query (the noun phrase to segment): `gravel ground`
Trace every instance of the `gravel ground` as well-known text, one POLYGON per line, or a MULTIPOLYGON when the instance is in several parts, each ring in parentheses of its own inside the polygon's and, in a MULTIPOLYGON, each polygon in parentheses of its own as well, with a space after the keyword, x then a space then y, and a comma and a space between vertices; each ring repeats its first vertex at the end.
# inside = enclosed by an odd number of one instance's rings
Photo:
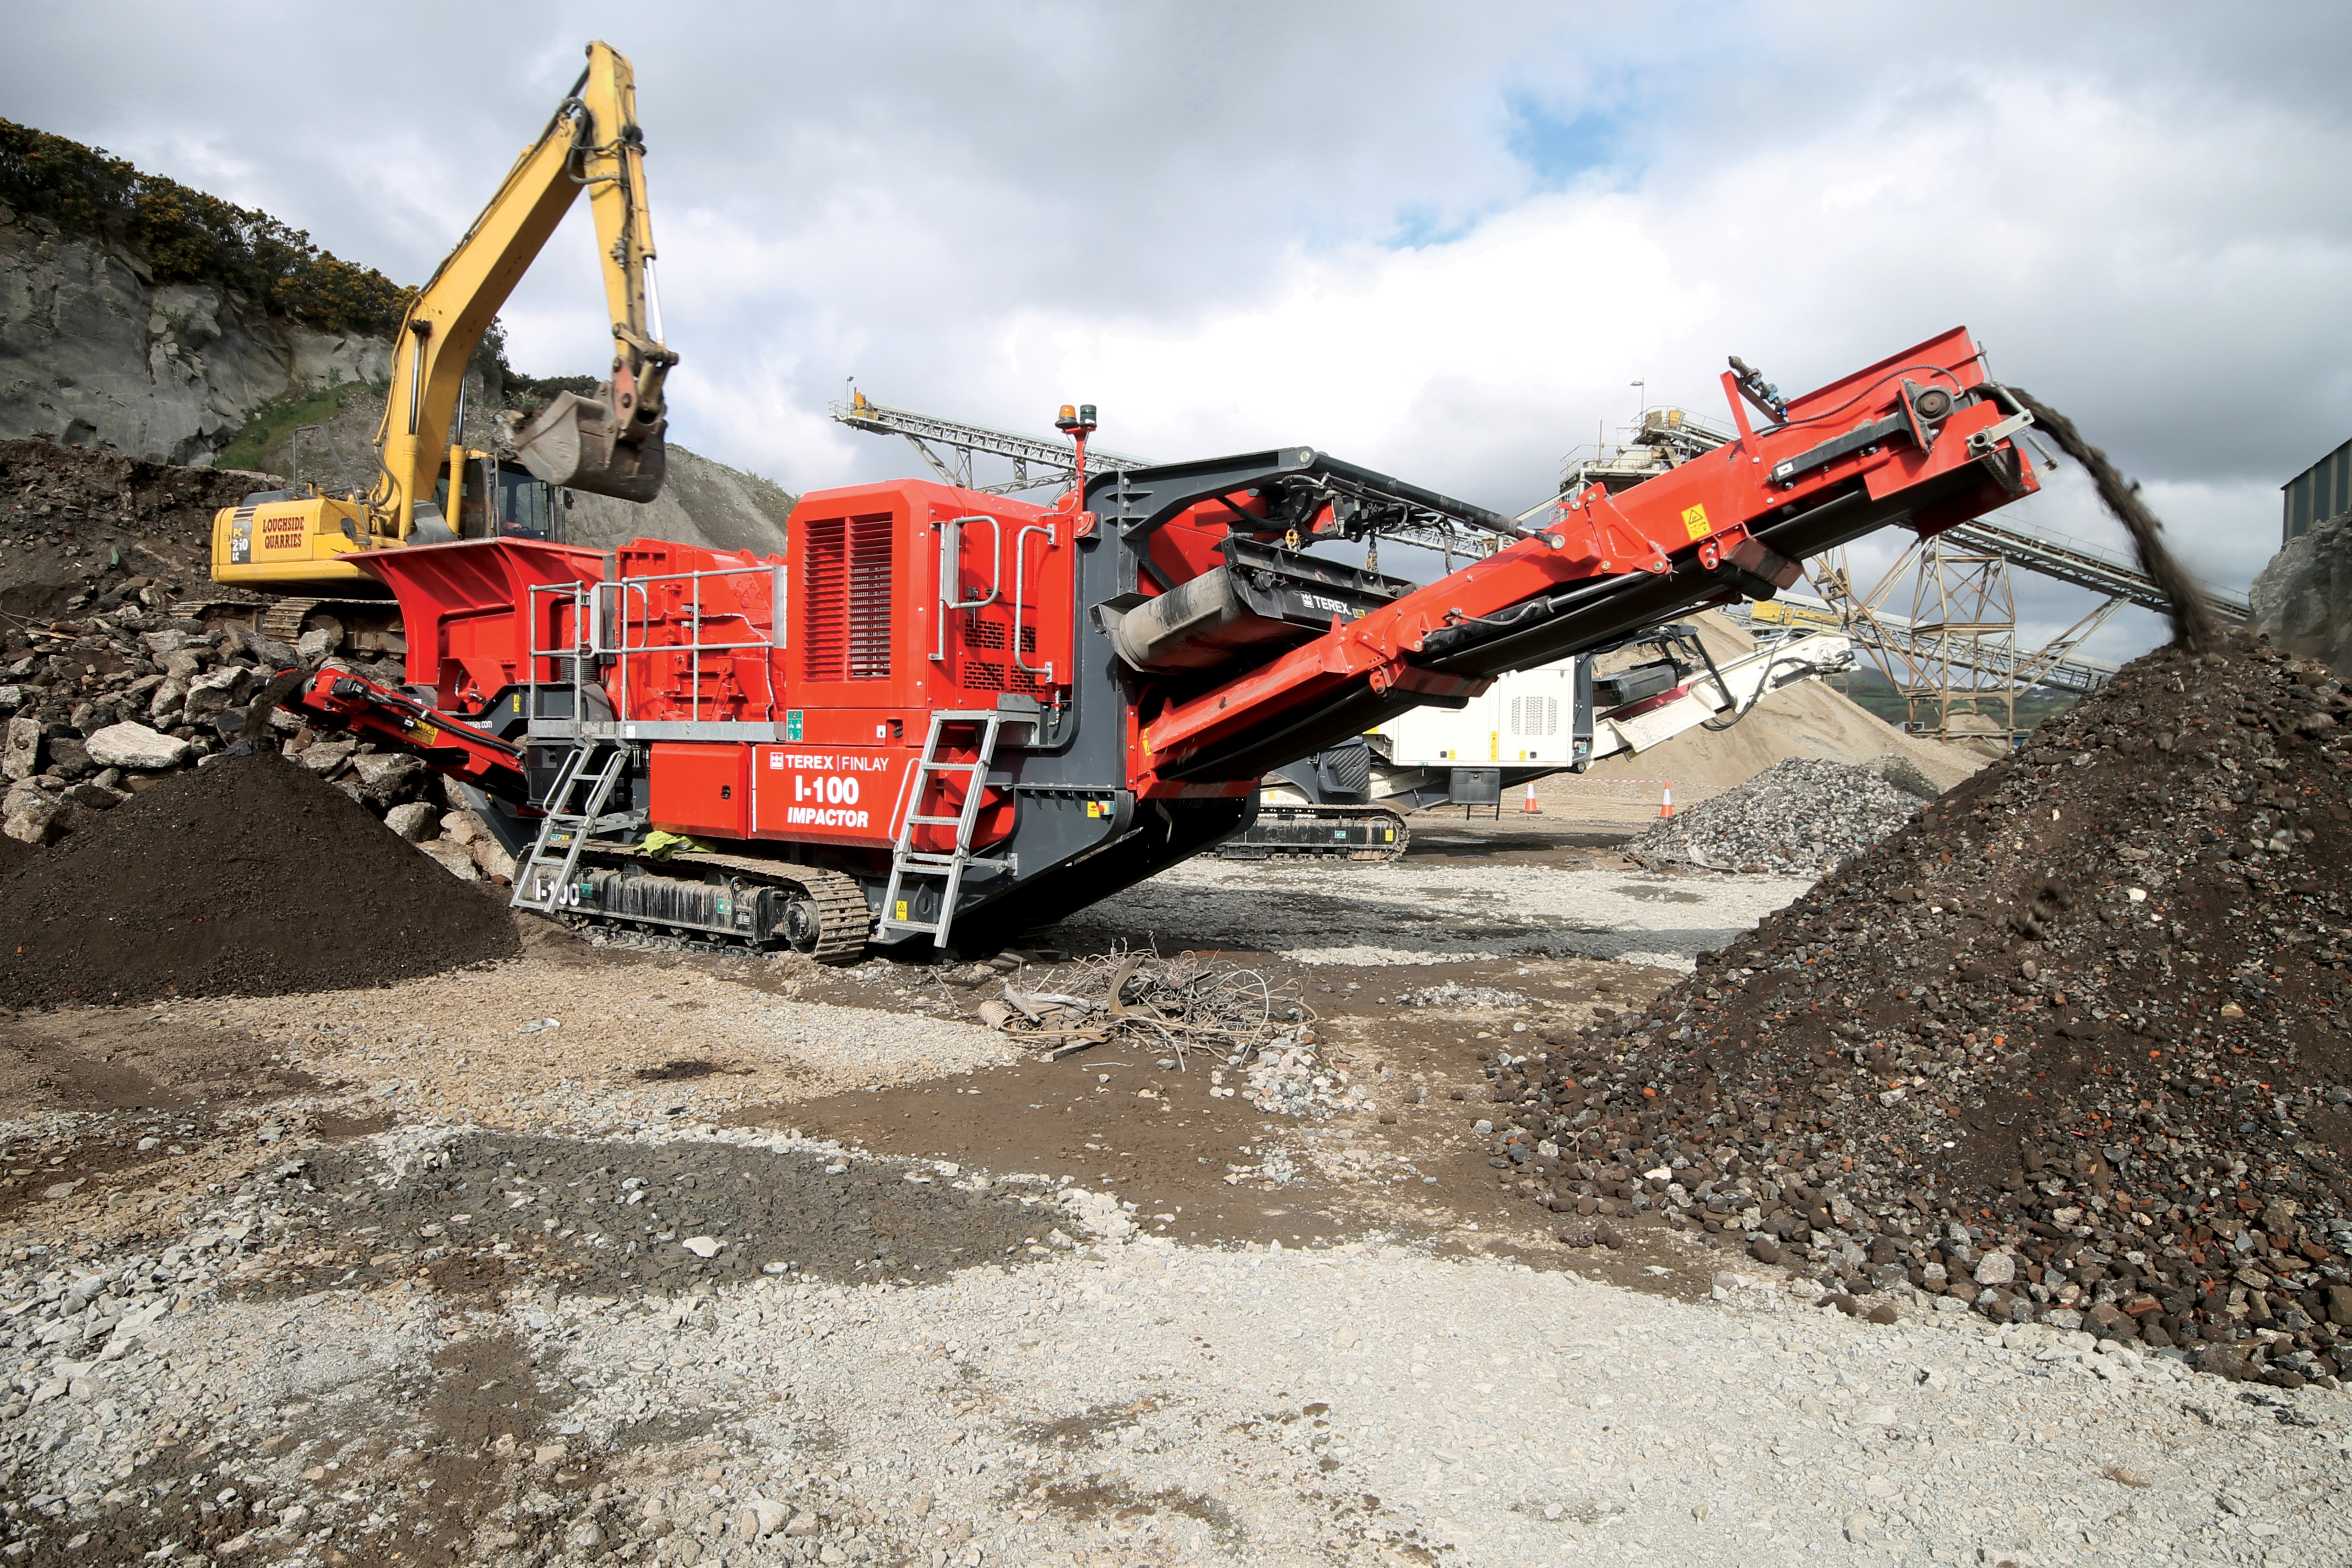
POLYGON ((1489 1147, 1498 1081, 1522 1057, 1646 999, 1668 976, 1592 957, 1686 962, 1800 891, 1794 880, 1413 862, 1385 868, 1191 867, 1121 900, 1120 919, 1175 945, 1276 949, 1318 1011, 1312 1065, 1358 1112, 1270 1117, 1239 1097, 1250 1071, 1188 1073, 1104 1050, 1045 1068, 961 1019, 980 991, 879 963, 847 972, 593 949, 538 931, 519 960, 376 990, 0 1016, 0 1552, 23 1564, 212 1558, 335 1568, 415 1563, 2336 1563, 2352 1553, 2331 1490, 2351 1451, 2345 1395, 2204 1377, 2141 1346, 1986 1320, 1922 1291, 1882 1290, 1885 1325, 1841 1315, 1815 1281, 1745 1260, 1628 1207, 1604 1237, 1526 1201, 1539 1186, 1489 1147), (834 1139, 860 1106, 866 1149, 834 1139))
POLYGON ((1689 972, 1698 953, 1720 947, 1806 890, 1808 881, 1777 875, 1696 879, 1639 872, 1587 870, 1553 865, 1479 865, 1408 861, 1335 869, 1306 863, 1203 861, 1181 865, 1085 912, 1070 925, 1149 936, 1165 950, 1189 946, 1256 948, 1303 965, 1445 965, 1469 957, 1589 956, 1689 972))
POLYGON ((395 1548, 465 1561, 984 1563, 1652 1561, 1678 1563, 2344 1562, 2352 1536, 2334 1497, 2348 1448, 2343 1399, 2315 1391, 2246 1390, 2040 1328, 1865 1327, 1727 1273, 1717 1303, 1667 1303, 1518 1266, 1433 1261, 1396 1247, 1223 1252, 1104 1239, 1021 1268, 979 1267, 924 1289, 758 1281, 669 1297, 529 1294, 467 1302, 403 1286, 227 1302, 173 1289, 83 1309, 116 1318, 94 1360, 52 1360, 31 1408, 7 1406, 10 1455, 42 1454, 18 1497, 102 1551, 143 1511, 174 1513, 217 1553, 288 1561, 390 1561, 395 1548), (486 1372, 498 1400, 462 1398, 486 1372))
POLYGON ((1015 1047, 992 1030, 904 1013, 808 1002, 785 1006, 814 965, 712 966, 651 957, 588 956, 560 937, 529 960, 396 988, 333 998, 230 998, 199 1005, 196 1014, 257 1036, 295 1041, 312 1073, 359 1085, 383 1109, 457 1123, 512 1126, 520 1107, 532 1126, 559 1131, 643 1131, 773 1100, 782 1090, 794 1098, 976 1068, 1013 1058, 1015 1047), (477 1070, 485 1051, 499 1063, 495 1074, 477 1070))

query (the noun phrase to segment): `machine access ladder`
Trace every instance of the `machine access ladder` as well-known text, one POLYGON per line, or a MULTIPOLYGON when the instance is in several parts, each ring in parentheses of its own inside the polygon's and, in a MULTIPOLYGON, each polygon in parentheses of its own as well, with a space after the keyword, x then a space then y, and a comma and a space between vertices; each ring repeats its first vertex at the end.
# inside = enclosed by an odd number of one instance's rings
POLYGON ((1016 712, 992 710, 971 712, 934 712, 913 779, 895 845, 891 870, 876 933, 877 940, 887 942, 929 934, 936 948, 946 945, 963 882, 973 862, 971 841, 1002 729, 1008 723, 1034 724, 1032 717, 1016 712), (959 810, 952 816, 921 814, 932 779, 957 772, 967 779, 959 810), (941 879, 936 918, 929 921, 909 917, 915 900, 909 895, 908 879, 941 879), (968 761, 943 761, 938 756, 944 737, 958 728, 973 731, 973 758, 968 761), (918 829, 927 826, 953 828, 952 849, 945 852, 919 851, 913 845, 918 829))
POLYGON ((598 827, 614 789, 625 773, 630 754, 627 745, 593 739, 572 749, 562 764, 547 797, 541 830, 526 859, 517 871, 510 906, 554 915, 562 903, 586 842, 598 827))

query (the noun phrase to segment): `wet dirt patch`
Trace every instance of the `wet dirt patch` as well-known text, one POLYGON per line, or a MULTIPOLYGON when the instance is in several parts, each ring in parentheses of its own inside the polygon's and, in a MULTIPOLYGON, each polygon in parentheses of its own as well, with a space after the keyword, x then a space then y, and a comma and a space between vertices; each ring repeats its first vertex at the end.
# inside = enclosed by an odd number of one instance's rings
POLYGON ((1225 1542, 1238 1540, 1244 1532, 1227 1507, 1213 1498, 1173 1488, 1146 1493, 1118 1479, 1098 1474, 1047 1482, 1027 1494, 1072 1521, 1131 1526, 1147 1520, 1171 1514, 1208 1527, 1225 1542))
MULTIPOLYGON (((201 1184, 196 1174, 217 1175, 209 1155, 230 1133, 213 1116, 192 1113, 114 1113, 93 1117, 38 1118, 25 1124, 25 1132, 0 1141, 0 1226, 13 1226, 23 1239, 49 1244, 87 1226, 92 1207, 127 1199, 143 1210, 177 1203, 201 1184)), ((113 1228, 132 1239, 146 1227, 134 1214, 113 1228)))
POLYGON ((316 1089, 320 1080, 288 1062, 283 1052, 244 1031, 215 1029, 183 1020, 154 1020, 110 1009, 0 1019, 0 1116, 17 1117, 46 1111, 179 1110, 207 1103, 269 1098, 316 1089))
POLYGON ((692 1442, 708 1436, 718 1424, 719 1413, 713 1410, 666 1412, 615 1426, 607 1446, 614 1453, 659 1448, 692 1442))
MULTIPOLYGON (((657 1066, 637 1069, 634 1075, 639 1082, 669 1082, 689 1080, 710 1076, 722 1071, 716 1063, 703 1060, 679 1060, 666 1062, 657 1066)), ((693 1006, 698 1004, 688 1003, 681 1006, 693 1006)))
POLYGON ((356 1113, 328 1112, 318 1114, 312 1121, 311 1131, 322 1141, 331 1143, 348 1142, 374 1135, 388 1130, 396 1124, 396 1118, 391 1112, 356 1113))
POLYGON ((1401 980, 1426 980, 1428 970, 1318 965, 1307 971, 1302 995, 1317 1012, 1322 1060, 1370 1085, 1376 1111, 1318 1122, 1263 1114, 1246 1102, 1209 1092, 1241 1082, 1243 1073, 1197 1053, 1178 1071, 1154 1051, 1105 1047, 1050 1063, 1030 1059, 968 1074, 743 1112, 745 1125, 782 1125, 889 1155, 947 1158, 1000 1172, 1033 1172, 1111 1191, 1135 1205, 1139 1228, 1189 1243, 1312 1246, 1381 1235, 1410 1239, 1452 1255, 1500 1255, 1686 1299, 1706 1293, 1721 1255, 1630 1215, 1616 1225, 1621 1247, 1563 1245, 1554 1225, 1524 1206, 1534 1178, 1516 1166, 1497 1170, 1476 1121, 1507 1114, 1490 1102, 1496 1057, 1549 1051, 1590 1019, 1644 1004, 1674 977, 1665 972, 1589 960, 1496 960, 1448 966, 1445 976, 1465 992, 1520 996, 1525 1005, 1503 1009, 1402 1006, 1401 980))
POLYGON ((468 1133, 419 1155, 397 1176, 372 1145, 320 1150, 285 1170, 276 1198, 289 1218, 289 1245, 247 1288, 265 1292, 424 1276, 441 1290, 472 1295, 526 1283, 580 1292, 677 1291, 697 1284, 757 1277, 765 1270, 827 1279, 919 1278, 1005 1257, 1054 1223, 1031 1186, 969 1182, 875 1162, 701 1142, 654 1145, 468 1133))
POLYGON ((174 1448, 123 1477, 115 1490, 121 1494, 111 1511, 98 1518, 61 1520, 46 1530, 29 1521, 16 1524, 12 1560, 33 1568, 52 1568, 60 1564, 133 1563, 150 1556, 163 1541, 173 1541, 193 1559, 272 1520, 255 1511, 258 1499, 229 1479, 244 1468, 241 1456, 212 1452, 207 1445, 204 1453, 174 1448))
POLYGON ((1055 1419, 1016 1423, 1013 1427, 1011 1436, 1036 1447, 1070 1450, 1097 1448, 1108 1436, 1133 1424, 1139 1416, 1159 1409, 1159 1401, 1147 1399, 1121 1406, 1097 1406, 1074 1415, 1055 1419))
POLYGON ((1616 891, 1625 896, 1646 902, 1695 904, 1706 902, 1702 894, 1692 890, 1651 883, 1629 883, 1619 886, 1616 891))

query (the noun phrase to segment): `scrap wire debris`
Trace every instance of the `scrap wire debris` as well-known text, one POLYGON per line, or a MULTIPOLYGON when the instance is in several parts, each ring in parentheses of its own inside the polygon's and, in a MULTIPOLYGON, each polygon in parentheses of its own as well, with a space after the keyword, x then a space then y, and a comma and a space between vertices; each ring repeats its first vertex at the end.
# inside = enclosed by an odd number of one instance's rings
POLYGON ((1148 1042, 1172 1053, 1181 1067, 1196 1049, 1233 1061, 1281 1033, 1302 1031, 1314 1015, 1297 996, 1252 969, 1221 967, 1189 951, 1167 959, 1151 950, 1126 949, 1078 961, 1063 978, 1064 991, 1027 990, 1006 979, 1002 1000, 982 1002, 977 1011, 982 1023, 1046 1047, 1043 1056, 1048 1061, 1116 1040, 1148 1042))
POLYGON ((1190 951, 1165 960, 1154 951, 1124 950, 1078 963, 1064 991, 1027 990, 1006 980, 1003 999, 980 1004, 981 1021, 1044 1048, 1042 1060, 1052 1061, 1114 1040, 1156 1046, 1171 1054, 1161 1065, 1182 1068, 1196 1049, 1212 1054, 1211 1097, 1245 1099, 1261 1112, 1321 1120, 1338 1113, 1374 1112, 1370 1091, 1349 1068, 1323 1061, 1318 1050, 1317 1016, 1294 991, 1249 968, 1224 969, 1190 951), (1228 1070, 1241 1070, 1242 1083, 1227 1084, 1228 1070))

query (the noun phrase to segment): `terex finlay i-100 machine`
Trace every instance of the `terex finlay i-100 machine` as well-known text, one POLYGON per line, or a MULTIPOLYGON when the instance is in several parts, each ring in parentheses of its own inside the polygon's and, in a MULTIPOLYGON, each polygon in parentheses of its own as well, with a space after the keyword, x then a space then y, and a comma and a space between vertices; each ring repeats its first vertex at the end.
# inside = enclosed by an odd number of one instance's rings
MULTIPOLYGON (((1263 775, 1420 705, 1464 703, 1496 676, 1610 643, 1699 607, 1774 595, 1807 556, 1893 524, 1932 534, 2038 487, 2016 437, 2029 419, 1993 381, 1967 331, 1957 329, 1790 401, 1738 363, 1723 379, 1738 438, 1616 496, 1599 485, 1565 496, 1532 528, 1301 446, 1087 477, 1049 507, 912 479, 807 494, 794 509, 780 559, 641 539, 607 553, 512 538, 420 547, 357 558, 398 594, 410 650, 404 690, 325 668, 285 699, 317 721, 406 747, 472 789, 518 857, 514 904, 577 920, 850 958, 873 941, 993 946, 1210 848, 1250 821, 1263 775), (1510 534, 1512 543, 1425 587, 1308 554, 1309 543, 1440 521, 1510 534), (691 841, 657 860, 641 847, 653 829, 691 841)), ((1081 442, 1091 423, 1073 413, 1060 423, 1081 442)))

